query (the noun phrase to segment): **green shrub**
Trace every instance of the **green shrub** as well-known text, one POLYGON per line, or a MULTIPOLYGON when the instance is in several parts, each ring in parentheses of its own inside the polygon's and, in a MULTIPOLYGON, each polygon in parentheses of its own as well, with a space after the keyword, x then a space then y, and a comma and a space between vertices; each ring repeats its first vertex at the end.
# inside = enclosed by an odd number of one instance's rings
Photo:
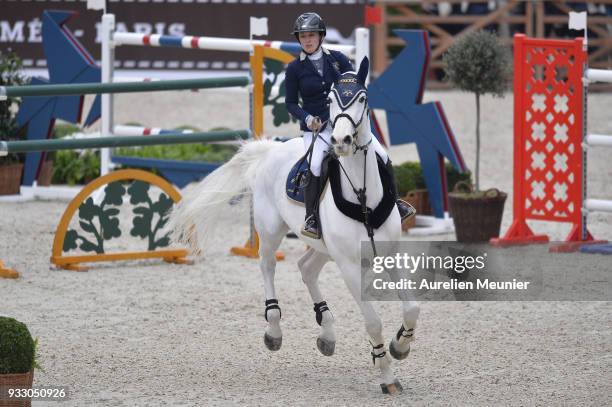
MULTIPOLYGON (((417 189, 426 189, 425 181, 421 166, 419 162, 406 162, 394 167, 396 177, 396 181, 398 185, 398 192, 400 196, 404 196, 409 191, 417 189)), ((461 173, 454 168, 450 163, 445 162, 446 175, 447 179, 447 188, 448 192, 452 192, 457 182, 462 181, 466 181, 471 183, 471 174, 469 171, 465 173, 461 173)))
MULTIPOLYGON (((99 152, 92 150, 84 150, 80 152, 69 150, 56 151, 53 158, 54 162, 53 166, 52 183, 57 184, 66 184, 71 185, 84 184, 96 178, 100 175, 100 163, 99 152)), ((53 137, 59 139, 81 131, 78 126, 68 123, 56 123, 53 130, 53 137)))
POLYGON ((100 161, 99 152, 91 150, 85 150, 80 155, 77 151, 63 150, 56 152, 53 167, 52 183, 57 184, 66 184, 71 185, 84 184, 96 178, 100 175, 100 161))
POLYGON ((115 150, 114 155, 159 159, 194 161, 217 163, 223 163, 229 160, 238 150, 238 146, 229 145, 207 144, 178 144, 174 145, 148 146, 137 148, 120 148, 115 150))
POLYGON ((459 182, 464 181, 470 183, 468 184, 473 184, 472 178, 472 174, 469 170, 464 173, 460 172, 452 166, 449 162, 445 162, 446 173, 447 179, 447 191, 451 192, 455 189, 455 185, 459 182))
MULTIPOLYGON (((25 136, 25 131, 20 131, 15 119, 16 113, 21 103, 21 99, 8 97, 6 101, 0 102, 0 140, 7 141, 22 140, 25 136)), ((23 65, 21 60, 16 53, 9 51, 7 53, 0 51, 0 86, 13 86, 26 84, 28 81, 22 72, 23 65)), ((0 161, 0 165, 6 165, 24 161, 24 154, 10 154, 6 157, 3 157, 0 161)))
POLYGON ((408 192, 420 188, 418 185, 419 177, 422 178, 422 173, 420 165, 418 162, 407 162, 398 166, 394 166, 394 169, 396 180, 398 187, 398 194, 403 197, 408 192))
MULTIPOLYGON (((114 150, 114 155, 144 158, 186 161, 195 161, 215 163, 223 163, 229 160, 237 151, 239 147, 232 145, 210 144, 195 143, 193 144, 161 145, 155 146, 133 147, 119 148, 114 150)), ((199 128, 187 125, 176 127, 176 130, 191 130, 195 132, 201 132, 199 128)), ((208 131, 225 131, 230 129, 223 127, 215 127, 208 131)))
POLYGON ((0 317, 0 374, 9 374, 26 373, 37 367, 35 356, 36 350, 36 343, 33 339, 26 325, 12 318, 4 317, 0 317))
MULTIPOLYGON (((113 155, 143 158, 188 161, 195 161, 215 163, 223 163, 229 160, 238 150, 237 146, 229 145, 207 144, 196 143, 192 144, 162 145, 152 146, 118 148, 113 150, 113 155)), ((66 151, 58 151, 54 159, 52 183, 73 185, 87 183, 100 175, 100 158, 99 151, 87 150, 80 152, 64 150, 66 151)), ((58 123, 54 128, 54 138, 61 138, 80 131, 77 126, 66 123, 58 123)), ((196 132, 200 129, 190 126, 181 126, 176 130, 192 130, 196 132)), ((210 131, 228 130, 224 128, 217 128, 210 131)), ((152 172, 159 175, 157 170, 153 168, 152 172)), ((141 125, 135 122, 130 125, 141 125)))

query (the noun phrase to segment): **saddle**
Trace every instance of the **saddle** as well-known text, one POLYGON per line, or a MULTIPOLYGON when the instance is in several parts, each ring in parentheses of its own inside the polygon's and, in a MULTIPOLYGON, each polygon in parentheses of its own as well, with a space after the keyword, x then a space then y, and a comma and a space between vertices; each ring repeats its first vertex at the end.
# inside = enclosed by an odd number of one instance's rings
MULTIPOLYGON (((323 160, 321 172, 321 187, 319 194, 324 190, 329 182, 330 187, 336 206, 344 215, 361 223, 365 223, 365 216, 360 205, 349 201, 344 198, 342 193, 341 172, 338 159, 328 154, 323 160)), ((392 181, 381 158, 377 154, 377 163, 383 189, 383 198, 375 208, 367 208, 368 214, 368 220, 374 229, 379 228, 386 220, 395 207, 396 203, 392 187, 392 181)), ((308 164, 305 154, 295 163, 288 175, 286 182, 286 194, 288 199, 298 203, 304 204, 304 185, 306 184, 308 175, 308 164)), ((354 193, 351 190, 349 194, 354 193)))

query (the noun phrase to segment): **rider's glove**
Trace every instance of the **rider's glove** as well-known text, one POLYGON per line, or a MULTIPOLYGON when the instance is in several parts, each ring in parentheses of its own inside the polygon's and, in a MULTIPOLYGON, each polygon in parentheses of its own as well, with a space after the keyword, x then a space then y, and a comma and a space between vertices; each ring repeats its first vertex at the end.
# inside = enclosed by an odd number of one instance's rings
POLYGON ((318 131, 321 129, 322 125, 320 118, 317 116, 308 115, 306 119, 306 124, 309 130, 314 131, 312 132, 318 131))

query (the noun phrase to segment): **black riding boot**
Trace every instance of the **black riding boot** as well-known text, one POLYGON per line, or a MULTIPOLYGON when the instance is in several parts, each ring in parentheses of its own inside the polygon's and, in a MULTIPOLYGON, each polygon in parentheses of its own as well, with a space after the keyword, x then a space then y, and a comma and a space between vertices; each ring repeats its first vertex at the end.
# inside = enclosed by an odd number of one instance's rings
POLYGON ((309 172, 308 175, 308 182, 304 188, 305 203, 306 213, 305 222, 301 232, 302 235, 315 239, 321 239, 321 233, 318 218, 318 206, 320 183, 320 178, 309 172))
POLYGON ((411 205, 403 200, 399 198, 393 167, 390 159, 388 159, 385 167, 387 171, 391 178, 392 192, 396 200, 396 202, 401 218, 402 222, 415 216, 416 214, 416 209, 411 205))

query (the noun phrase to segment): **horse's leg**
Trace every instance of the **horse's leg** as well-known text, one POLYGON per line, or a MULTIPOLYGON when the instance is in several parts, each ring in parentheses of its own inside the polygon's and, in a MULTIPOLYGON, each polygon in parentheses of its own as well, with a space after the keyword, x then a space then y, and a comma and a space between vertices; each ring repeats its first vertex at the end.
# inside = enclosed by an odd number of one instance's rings
MULTIPOLYGON (((402 303, 402 311, 403 323, 398 331, 391 341, 389 346, 389 350, 392 357, 399 360, 405 359, 410 354, 410 344, 415 338, 414 336, 416 325, 420 310, 418 303, 414 299, 413 294, 408 292, 405 290, 398 290, 398 295, 402 303)), ((408 277, 402 275, 403 279, 408 277)))
POLYGON ((393 374, 391 367, 391 359, 387 353, 385 348, 385 344, 382 333, 382 322, 371 303, 370 302, 361 300, 361 277, 359 264, 352 264, 348 262, 344 264, 338 264, 341 270, 343 278, 351 294, 357 303, 364 317, 365 321, 366 330, 370 338, 370 343, 372 347, 371 355, 374 367, 380 369, 381 379, 381 388, 384 394, 398 394, 402 392, 403 388, 393 374))
POLYGON ((282 332, 280 327, 281 311, 275 290, 274 279, 275 275, 276 257, 275 253, 288 229, 278 213, 274 210, 274 206, 263 200, 254 199, 254 216, 255 226, 259 236, 259 243, 260 267, 263 278, 265 294, 265 309, 264 316, 268 324, 264 336, 264 342, 267 348, 272 351, 276 351, 280 349, 282 344, 282 332))
POLYGON ((317 339, 317 346, 320 352, 326 356, 330 356, 334 354, 336 340, 333 316, 322 296, 319 288, 318 279, 321 269, 330 258, 325 254, 319 253, 311 248, 298 260, 298 267, 301 273, 303 282, 306 284, 314 304, 314 310, 316 314, 316 320, 322 329, 317 339))

